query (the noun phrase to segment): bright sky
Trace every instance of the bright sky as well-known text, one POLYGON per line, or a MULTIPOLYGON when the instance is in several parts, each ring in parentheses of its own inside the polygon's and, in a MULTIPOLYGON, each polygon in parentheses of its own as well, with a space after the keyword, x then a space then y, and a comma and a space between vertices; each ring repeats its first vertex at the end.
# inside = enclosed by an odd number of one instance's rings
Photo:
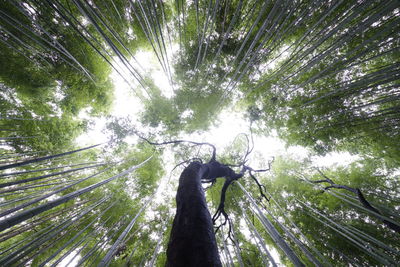
MULTIPOLYGON (((200 141, 213 143, 217 147, 218 151, 222 151, 226 146, 230 145, 238 134, 248 132, 248 122, 244 120, 241 114, 231 109, 221 112, 218 118, 220 122, 205 133, 186 135, 185 139, 193 141, 200 141)), ((115 98, 111 112, 111 116, 122 117, 130 117, 133 122, 139 121, 139 113, 143 110, 143 106, 139 98, 135 96, 133 88, 128 84, 113 70, 111 75, 114 85, 114 96, 115 98)), ((269 136, 262 136, 254 135, 255 150, 253 154, 260 154, 264 160, 272 159, 270 157, 281 155, 289 155, 294 158, 301 160, 308 156, 310 152, 305 147, 295 146, 286 147, 284 141, 278 138, 276 134, 272 134, 269 136)), ((170 97, 173 95, 173 90, 153 53, 148 51, 139 51, 135 56, 138 63, 132 62, 132 65, 151 75, 154 82, 161 90, 165 96, 170 97)), ((94 119, 89 131, 79 137, 76 141, 81 146, 97 143, 106 142, 109 138, 103 133, 107 120, 103 117, 94 119)), ((346 165, 358 158, 348 153, 330 153, 323 157, 312 156, 313 163, 319 167, 326 167, 334 165, 346 165)), ((83 110, 78 117, 89 119, 88 110, 83 110)), ((137 139, 134 136, 125 141, 134 143, 137 139)), ((132 84, 139 86, 137 82, 132 80, 132 84)), ((172 49, 177 51, 177 46, 172 49)))
POLYGON ((58 266, 62 267, 65 266, 77 266, 78 263, 81 258, 81 255, 77 255, 77 250, 79 249, 76 249, 76 250, 72 252, 61 261, 58 266))

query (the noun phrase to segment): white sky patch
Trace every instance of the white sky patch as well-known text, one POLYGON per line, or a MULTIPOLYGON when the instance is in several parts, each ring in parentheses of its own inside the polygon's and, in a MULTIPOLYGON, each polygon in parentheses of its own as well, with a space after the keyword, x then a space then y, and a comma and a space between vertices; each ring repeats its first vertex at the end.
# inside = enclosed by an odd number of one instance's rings
POLYGON ((228 111, 223 111, 219 116, 219 123, 215 126, 211 127, 209 131, 205 132, 188 135, 184 136, 186 140, 196 141, 207 142, 214 144, 218 150, 230 145, 234 139, 237 135, 246 131, 248 127, 245 121, 240 118, 240 114, 234 112, 228 111))
MULTIPOLYGON (((249 132, 249 125, 248 121, 244 120, 241 113, 237 112, 230 108, 222 112, 218 117, 219 121, 206 132, 185 135, 183 138, 187 140, 213 143, 217 148, 217 153, 222 151, 233 142, 239 134, 249 132)), ((307 148, 299 146, 291 146, 287 147, 283 140, 279 139, 276 132, 273 131, 269 136, 253 134, 254 146, 254 152, 249 156, 250 160, 249 164, 254 168, 262 168, 266 167, 266 163, 274 157, 279 156, 287 156, 300 161, 308 157, 311 153, 307 148)), ((114 86, 114 101, 111 111, 111 116, 122 117, 129 117, 133 123, 139 120, 139 116, 144 107, 140 99, 135 94, 132 87, 113 69, 111 76, 114 86)), ((157 59, 152 52, 146 51, 139 51, 135 56, 142 69, 151 75, 154 82, 166 96, 172 96, 173 90, 169 83, 165 74, 159 66, 157 59)), ((82 146, 100 143, 108 141, 109 137, 103 132, 107 123, 106 118, 102 117, 94 118, 89 115, 91 109, 83 109, 78 118, 92 120, 88 131, 77 138, 76 143, 82 146)), ((312 156, 311 159, 315 167, 327 167, 340 165, 345 166, 358 159, 358 157, 346 152, 340 153, 330 153, 325 156, 312 156)), ((135 136, 127 136, 124 141, 130 144, 136 144, 139 138, 135 136)), ((138 81, 133 82, 139 87, 138 81)), ((171 162, 167 165, 172 166, 171 162)))
MULTIPOLYGON (((240 134, 249 132, 249 122, 244 119, 240 113, 229 110, 224 110, 218 118, 220 122, 212 127, 207 132, 189 135, 185 136, 184 139, 193 141, 208 142, 216 146, 217 150, 217 158, 218 156, 218 152, 224 151, 222 150, 232 144, 240 134)), ((270 160, 275 156, 286 152, 285 143, 274 135, 268 136, 253 135, 254 145, 254 149, 250 157, 251 162, 256 165, 264 165, 257 161, 266 161, 270 160), (254 155, 261 155, 262 159, 258 157, 254 155)), ((292 149, 294 154, 296 150, 292 149)), ((303 153, 301 149, 297 150, 303 153)), ((255 168, 259 166, 251 166, 255 168)))
MULTIPOLYGON (((141 86, 138 81, 134 79, 130 73, 128 68, 124 66, 118 58, 114 56, 113 60, 119 68, 119 72, 126 77, 132 77, 128 81, 124 80, 116 70, 112 69, 111 77, 114 87, 114 101, 110 113, 111 116, 120 117, 129 117, 134 122, 139 120, 139 114, 143 109, 143 103, 135 94, 135 90, 142 90, 141 86)), ((131 60, 130 63, 133 67, 142 73, 146 73, 150 76, 154 83, 162 92, 164 96, 169 98, 173 96, 174 92, 172 85, 170 83, 166 74, 161 67, 153 51, 149 51, 139 50, 135 55, 135 60, 131 60)), ((81 119, 87 119, 92 121, 88 131, 84 133, 76 139, 76 143, 83 146, 107 141, 107 136, 102 131, 107 123, 106 118, 102 117, 92 118, 89 114, 90 109, 83 109, 78 116, 81 119)), ((178 51, 179 45, 172 45, 168 52, 168 57, 171 62, 172 56, 178 51)), ((132 144, 138 139, 129 136, 125 141, 132 144)), ((171 75, 173 75, 173 70, 171 67, 171 75)))
MULTIPOLYGON (((174 95, 174 91, 172 85, 171 85, 167 75, 161 66, 155 54, 151 51, 144 51, 142 50, 135 54, 135 58, 146 73, 150 74, 151 77, 154 83, 162 92, 165 97, 169 98, 174 95)), ((171 60, 173 51, 166 56, 171 60)), ((171 65, 167 71, 171 70, 171 75, 173 75, 173 69, 171 65)))
POLYGON ((134 118, 137 117, 139 112, 143 109, 143 105, 138 97, 135 97, 134 92, 132 87, 123 80, 114 69, 111 76, 114 86, 114 101, 113 106, 111 110, 111 115, 119 117, 127 117, 129 116, 134 118))
POLYGON ((81 258, 81 256, 80 255, 76 255, 78 249, 74 250, 76 251, 73 251, 60 262, 57 266, 62 267, 72 267, 77 266, 79 261, 81 258), (69 262, 72 260, 72 261, 70 264, 69 262), (73 260, 71 259, 74 258, 73 260))
MULTIPOLYGON (((232 143, 238 135, 249 131, 249 122, 243 119, 240 113, 229 110, 225 110, 220 114, 219 119, 220 123, 217 123, 216 126, 211 127, 209 131, 184 136, 184 139, 194 141, 214 143, 217 149, 217 154, 232 143)), ((287 147, 284 141, 277 137, 277 133, 274 131, 268 136, 253 134, 254 145, 254 149, 250 159, 257 165, 261 165, 260 160, 268 161, 277 156, 289 156, 294 159, 300 161, 308 157, 311 153, 310 149, 300 146, 291 146, 287 147), (262 155, 261 159, 256 156, 252 157, 254 155, 262 155)), ((312 156, 311 159, 314 165, 318 167, 327 167, 337 165, 341 165, 345 166, 360 158, 347 152, 333 152, 328 154, 325 156, 312 156)), ((259 166, 251 166, 256 168, 259 166)))
POLYGON ((339 152, 341 153, 335 152, 331 152, 324 156, 315 156, 311 157, 312 163, 313 161, 313 166, 317 167, 321 167, 338 166, 338 165, 345 166, 350 164, 355 161, 360 159, 360 156, 356 155, 353 155, 348 152, 339 152))
MULTIPOLYGON (((114 68, 110 76, 114 86, 114 100, 111 108, 110 115, 117 117, 130 117, 134 122, 139 116, 139 112, 143 109, 143 105, 140 99, 136 97, 132 85, 139 86, 138 81, 133 81, 129 85, 114 68)), ((84 146, 94 144, 105 142, 108 140, 108 136, 101 131, 105 129, 107 121, 106 117, 92 117, 89 115, 90 109, 82 109, 77 118, 90 120, 91 124, 88 131, 84 133, 76 139, 76 143, 84 146)), ((132 140, 130 137, 129 141, 136 141, 136 139, 132 140)))
POLYGON ((84 119, 91 120, 91 124, 88 126, 89 130, 84 133, 78 137, 75 141, 75 143, 81 146, 85 146, 105 142, 109 139, 108 138, 102 131, 106 124, 106 119, 102 117, 94 119, 90 117, 89 113, 90 109, 84 109, 79 113, 78 118, 80 119, 84 119))
POLYGON ((265 72, 269 70, 274 70, 278 64, 282 63, 283 61, 287 59, 290 54, 289 47, 288 45, 285 45, 281 47, 273 58, 265 63, 260 64, 260 68, 261 72, 265 72))

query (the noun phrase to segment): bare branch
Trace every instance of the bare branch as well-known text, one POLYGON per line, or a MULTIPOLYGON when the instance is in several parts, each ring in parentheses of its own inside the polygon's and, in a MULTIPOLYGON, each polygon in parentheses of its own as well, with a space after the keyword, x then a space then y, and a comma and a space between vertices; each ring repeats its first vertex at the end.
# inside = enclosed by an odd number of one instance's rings
MULTIPOLYGON (((331 185, 325 187, 323 191, 326 191, 332 188, 341 189, 343 189, 351 192, 357 194, 359 202, 367 209, 379 215, 383 215, 380 211, 373 207, 366 199, 359 188, 353 188, 348 186, 336 184, 333 181, 333 180, 328 177, 318 169, 316 170, 325 178, 324 180, 320 180, 312 181, 307 179, 309 182, 314 183, 323 183, 325 182, 330 184, 331 185)), ((391 222, 386 220, 387 219, 380 218, 385 225, 389 228, 397 232, 398 233, 400 233, 400 226, 391 222)))
POLYGON ((268 197, 264 194, 265 186, 259 183, 258 179, 253 175, 251 171, 249 171, 249 174, 251 178, 255 181, 259 189, 260 194, 265 200, 269 202, 269 201, 268 197))
POLYGON ((161 142, 153 142, 137 133, 138 137, 150 144, 159 146, 160 145, 187 143, 197 146, 208 145, 213 149, 212 156, 208 163, 203 164, 201 159, 195 158, 181 162, 174 167, 173 170, 179 166, 186 163, 197 159, 206 169, 202 178, 202 183, 212 183, 207 187, 203 189, 206 190, 213 186, 218 178, 225 178, 225 182, 221 190, 220 202, 216 211, 212 219, 214 226, 219 218, 223 215, 223 222, 217 226, 215 232, 217 232, 220 228, 228 223, 229 227, 228 237, 231 238, 231 222, 229 217, 225 210, 225 206, 226 192, 229 187, 234 181, 239 179, 244 176, 247 171, 248 171, 251 178, 256 182, 262 199, 269 201, 268 197, 265 194, 265 186, 260 183, 253 173, 257 173, 269 171, 274 158, 268 162, 268 168, 255 170, 245 164, 249 155, 250 155, 254 148, 254 144, 252 134, 250 140, 248 135, 243 133, 247 141, 247 147, 246 152, 241 163, 237 165, 222 164, 216 160, 216 149, 214 145, 206 142, 196 142, 185 140, 177 140, 161 142), (237 173, 230 167, 241 167, 241 170, 237 173))
POLYGON ((171 173, 178 167, 184 164, 194 161, 200 161, 198 162, 202 163, 202 160, 199 158, 191 158, 191 159, 183 161, 175 165, 173 169, 172 168, 171 173))
POLYGON ((200 146, 205 145, 210 146, 212 149, 212 156, 210 160, 211 161, 215 161, 216 159, 216 147, 213 145, 209 143, 205 142, 197 142, 186 140, 177 140, 167 141, 159 143, 157 142, 153 142, 146 138, 140 135, 136 132, 136 135, 141 139, 152 145, 157 145, 157 146, 170 144, 174 144, 185 143, 192 144, 196 146, 200 146))

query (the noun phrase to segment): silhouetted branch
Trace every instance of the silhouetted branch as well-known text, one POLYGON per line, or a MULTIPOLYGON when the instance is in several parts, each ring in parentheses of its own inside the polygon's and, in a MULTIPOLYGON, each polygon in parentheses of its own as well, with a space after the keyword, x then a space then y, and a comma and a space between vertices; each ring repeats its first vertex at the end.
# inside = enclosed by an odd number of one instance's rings
MULTIPOLYGON (((351 192, 357 194, 358 199, 361 204, 367 209, 379 215, 383 215, 380 211, 373 207, 366 199, 359 188, 353 188, 348 186, 336 184, 333 181, 333 180, 328 177, 322 172, 318 169, 316 170, 326 179, 322 180, 318 180, 314 181, 306 179, 310 182, 313 183, 329 183, 330 185, 325 187, 324 190, 328 190, 332 188, 343 189, 351 192)), ((382 221, 386 226, 400 234, 400 226, 385 219, 375 216, 377 217, 382 220, 382 221)))
POLYGON ((265 186, 259 183, 258 179, 253 175, 251 171, 249 171, 249 174, 251 178, 255 181, 259 189, 260 194, 263 198, 269 202, 269 201, 268 197, 264 194, 265 186))
POLYGON ((225 182, 221 190, 220 202, 212 219, 214 226, 217 220, 223 215, 223 222, 216 226, 216 232, 227 223, 229 224, 228 238, 231 236, 231 224, 229 216, 226 212, 225 209, 226 192, 230 185, 235 181, 243 177, 248 172, 250 176, 256 183, 260 193, 261 197, 269 202, 268 198, 265 194, 265 186, 260 183, 253 173, 257 173, 269 171, 274 158, 268 162, 268 168, 255 170, 249 166, 245 165, 247 161, 247 157, 250 155, 254 148, 253 136, 251 131, 250 138, 247 134, 243 133, 247 141, 247 148, 242 161, 237 165, 223 164, 216 160, 216 149, 214 145, 206 142, 196 142, 185 140, 176 140, 161 142, 153 142, 137 133, 138 137, 150 144, 159 146, 160 145, 174 144, 185 143, 192 144, 196 146, 209 145, 212 149, 212 156, 208 163, 202 163, 201 159, 193 158, 182 162, 176 165, 173 170, 177 168, 177 167, 194 160, 199 160, 205 169, 205 171, 201 180, 202 183, 212 183, 207 187, 203 189, 206 190, 211 187, 216 183, 217 178, 225 178, 225 182), (231 167, 237 167, 241 168, 237 174, 231 167))
POLYGON ((328 177, 318 169, 316 170, 325 178, 324 180, 320 180, 314 181, 308 180, 312 183, 323 183, 325 182, 330 184, 330 186, 325 187, 324 190, 328 190, 332 188, 343 189, 357 194, 357 189, 343 185, 336 184, 328 177))
POLYGON ((196 158, 192 158, 188 160, 183 161, 175 165, 171 171, 171 173, 178 167, 186 163, 188 163, 194 161, 200 161, 198 162, 203 163, 202 160, 203 159, 198 158, 194 157, 196 158))
POLYGON ((136 135, 141 139, 152 145, 158 145, 156 146, 171 144, 187 143, 197 145, 195 146, 199 146, 206 145, 211 147, 213 152, 212 151, 212 156, 210 160, 211 161, 215 160, 216 158, 216 147, 213 145, 209 143, 205 142, 197 142, 185 140, 177 140, 167 141, 159 143, 157 142, 153 142, 146 138, 140 135, 136 132, 136 135))

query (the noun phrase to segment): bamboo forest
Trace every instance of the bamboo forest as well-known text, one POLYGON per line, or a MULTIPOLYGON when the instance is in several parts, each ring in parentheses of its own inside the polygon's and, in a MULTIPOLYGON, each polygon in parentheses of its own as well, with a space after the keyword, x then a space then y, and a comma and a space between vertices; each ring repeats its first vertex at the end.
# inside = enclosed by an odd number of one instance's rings
POLYGON ((400 1, 393 0, 0 0, 0 266, 166 266, 170 267, 257 266, 400 266, 400 1))

